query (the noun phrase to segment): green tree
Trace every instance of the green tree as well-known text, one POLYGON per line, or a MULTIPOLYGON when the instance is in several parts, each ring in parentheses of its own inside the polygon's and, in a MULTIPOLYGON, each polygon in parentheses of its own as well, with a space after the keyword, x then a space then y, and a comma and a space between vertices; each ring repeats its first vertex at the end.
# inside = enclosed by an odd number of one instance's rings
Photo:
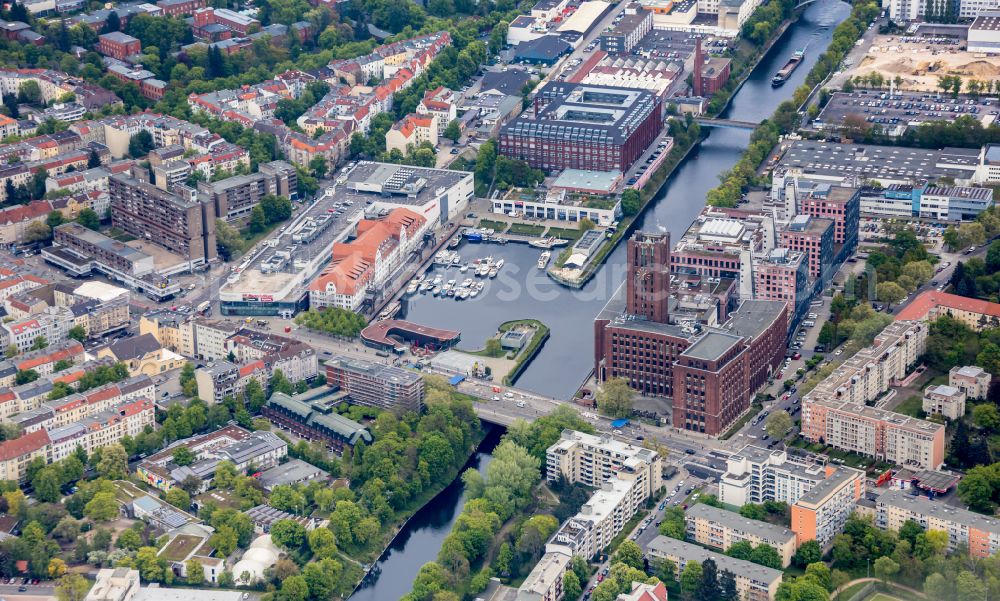
POLYGON ((86 331, 83 325, 76 325, 69 329, 66 335, 70 338, 77 341, 82 342, 86 341, 87 336, 86 331))
POLYGON ((123 479, 127 477, 128 463, 128 454, 122 445, 115 443, 102 448, 101 457, 96 467, 98 474, 105 478, 110 480, 123 479))
POLYGON ((55 588, 55 594, 58 601, 84 601, 91 586, 91 584, 87 579, 78 573, 69 572, 62 576, 55 588))
POLYGON ((131 136, 128 147, 130 156, 134 159, 144 158, 149 152, 155 148, 155 144, 151 134, 145 130, 144 129, 131 136))
POLYGON ((876 576, 882 580, 884 584, 898 572, 901 567, 891 557, 884 556, 876 559, 873 563, 873 569, 876 576))
POLYGON ((197 458, 194 452, 187 447, 179 446, 173 452, 171 456, 173 463, 179 466, 187 466, 192 464, 197 458))
POLYGON ((682 593, 686 599, 694 599, 697 590, 701 583, 703 572, 702 566, 700 562, 692 560, 687 562, 680 576, 679 582, 682 593))
POLYGON ((100 217, 93 209, 85 208, 78 213, 76 221, 82 226, 95 231, 99 230, 100 226, 100 217))
POLYGON ((115 544, 116 548, 128 551, 135 551, 144 544, 139 533, 134 529, 130 528, 121 532, 115 544))
POLYGON ((782 560, 780 555, 776 549, 770 545, 762 543, 756 546, 750 556, 750 560, 754 563, 775 569, 782 569, 782 560))
POLYGON ((576 574, 570 570, 563 574, 563 584, 564 598, 570 601, 575 601, 579 599, 582 592, 580 581, 576 574))
POLYGON ((625 378, 611 378, 605 382, 598 392, 597 397, 598 406, 602 413, 610 417, 630 417, 632 413, 633 397, 633 392, 625 378))
POLYGON ((189 511, 191 507, 191 499, 188 492, 179 487, 172 487, 166 494, 166 499, 168 503, 185 511, 189 511))
POLYGON ((50 466, 38 471, 31 480, 36 499, 43 502, 54 503, 58 501, 61 497, 60 487, 62 477, 57 467, 50 466))
POLYGON ((84 512, 85 516, 95 521, 109 521, 118 516, 118 504, 113 492, 99 492, 85 505, 84 512))
POLYGON ((203 584, 205 580, 204 568, 200 562, 194 559, 189 559, 185 564, 187 576, 187 583, 191 585, 196 586, 203 584))
POLYGON ((630 187, 623 191, 621 198, 621 205, 622 211, 625 216, 633 216, 637 214, 641 208, 641 196, 638 190, 630 187))
POLYGON ((800 545, 793 558, 793 562, 796 566, 805 567, 821 560, 822 556, 822 550, 817 541, 813 540, 809 540, 800 545))
POLYGON ((456 120, 452 120, 447 126, 444 131, 443 136, 447 138, 452 140, 453 142, 457 142, 461 136, 461 132, 459 122, 456 120))
POLYGON ((273 541, 278 545, 288 550, 292 550, 300 548, 305 541, 306 537, 305 529, 301 524, 294 520, 285 519, 275 522, 271 528, 271 536, 273 541))
POLYGON ((280 598, 284 601, 306 601, 309 597, 309 589, 308 584, 303 576, 300 575, 296 576, 292 576, 284 580, 281 586, 280 593, 280 598))
POLYGON ((891 282, 881 282, 876 285, 876 296, 879 301, 890 304, 897 303, 906 297, 906 290, 898 284, 890 281, 891 282))
POLYGON ((1000 429, 1000 412, 994 404, 988 403, 975 405, 972 412, 973 422, 979 427, 989 431, 995 431, 1000 429))
POLYGON ((640 570, 644 569, 643 551, 636 543, 630 540, 625 540, 620 545, 613 558, 613 562, 620 562, 640 570))
POLYGON ((792 419, 787 411, 782 410, 773 412, 766 418, 764 428, 768 435, 777 440, 783 439, 791 431, 793 424, 792 419))

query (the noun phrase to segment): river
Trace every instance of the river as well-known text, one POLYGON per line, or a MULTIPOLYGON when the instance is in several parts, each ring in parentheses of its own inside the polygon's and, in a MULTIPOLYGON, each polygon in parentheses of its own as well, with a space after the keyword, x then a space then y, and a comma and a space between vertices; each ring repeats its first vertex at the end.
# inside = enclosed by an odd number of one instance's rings
MULTIPOLYGON (((516 386, 556 398, 570 398, 593 366, 593 319, 624 278, 624 243, 618 246, 588 284, 579 290, 565 288, 548 279, 536 266, 539 251, 523 244, 493 245, 464 245, 459 249, 465 261, 488 255, 506 260, 503 271, 478 298, 462 301, 417 295, 404 302, 403 316, 420 324, 461 330, 461 349, 479 349, 503 321, 525 318, 538 318, 552 330, 550 339, 518 380, 516 386)), ((850 5, 840 0, 819 0, 807 8, 801 18, 778 40, 746 81, 722 116, 736 120, 758 122, 770 116, 781 102, 790 98, 831 40, 834 28, 850 14, 850 5), (807 48, 804 62, 781 88, 771 88, 770 79, 796 49, 807 48)), ((748 144, 750 133, 745 130, 713 128, 700 146, 678 168, 640 218, 639 229, 669 232, 676 241, 705 206, 705 193, 719 182, 719 175, 735 164, 748 144)), ((444 274, 445 279, 464 279, 467 275, 452 269, 444 274)))
MULTIPOLYGON (((449 534, 465 503, 464 487, 460 478, 456 478, 453 482, 423 507, 413 516, 379 559, 376 572, 350 597, 350 601, 381 601, 396 600, 409 593, 420 568, 426 563, 435 559, 445 537, 449 534)), ((499 442, 504 430, 500 427, 493 427, 459 473, 473 467, 484 475, 487 467, 492 459, 492 452, 499 442)))

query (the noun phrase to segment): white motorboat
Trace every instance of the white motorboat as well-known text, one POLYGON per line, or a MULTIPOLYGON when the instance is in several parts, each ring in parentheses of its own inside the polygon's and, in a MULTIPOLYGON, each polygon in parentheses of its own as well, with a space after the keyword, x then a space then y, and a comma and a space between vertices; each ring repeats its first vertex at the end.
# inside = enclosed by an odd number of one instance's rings
POLYGON ((469 267, 469 265, 467 264, 463 264, 459 269, 461 273, 465 273, 468 271, 469 267))
POLYGON ((498 270, 503 268, 504 263, 504 259, 500 259, 496 262, 495 266, 498 270))
POLYGON ((494 267, 488 272, 488 276, 491 278, 496 278, 499 272, 499 270, 494 267))
POLYGON ((471 278, 467 278, 462 282, 461 286, 464 288, 468 288, 473 284, 473 280, 471 278))
POLYGON ((433 296, 438 296, 440 295, 442 291, 441 287, 437 286, 435 286, 432 292, 433 296))
POLYGON ((547 250, 543 251, 539 257, 537 264, 538 269, 545 269, 547 266, 551 258, 551 252, 547 250))

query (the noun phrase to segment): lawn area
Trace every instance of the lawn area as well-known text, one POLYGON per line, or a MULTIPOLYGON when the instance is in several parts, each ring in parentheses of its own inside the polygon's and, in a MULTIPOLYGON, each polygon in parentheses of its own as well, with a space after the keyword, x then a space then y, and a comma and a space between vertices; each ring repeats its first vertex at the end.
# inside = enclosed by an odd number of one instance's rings
POLYGON ((550 227, 547 236, 554 237, 574 241, 578 239, 583 233, 578 229, 574 229, 550 227))
POLYGON ((866 582, 861 582, 850 586, 843 590, 833 601, 848 601, 870 583, 866 582))
POLYGON ((914 395, 908 398, 894 408, 895 412, 900 413, 914 417, 922 417, 923 413, 922 406, 922 396, 914 395))
POLYGON ((507 228, 507 222, 489 220, 487 219, 479 219, 478 227, 486 229, 493 229, 495 232, 500 233, 504 232, 507 228))
POLYGON ((529 236, 540 236, 545 230, 545 226, 521 223, 512 223, 507 233, 529 236))
POLYGON ((888 595, 884 593, 876 593, 870 597, 865 601, 905 601, 900 598, 888 595))

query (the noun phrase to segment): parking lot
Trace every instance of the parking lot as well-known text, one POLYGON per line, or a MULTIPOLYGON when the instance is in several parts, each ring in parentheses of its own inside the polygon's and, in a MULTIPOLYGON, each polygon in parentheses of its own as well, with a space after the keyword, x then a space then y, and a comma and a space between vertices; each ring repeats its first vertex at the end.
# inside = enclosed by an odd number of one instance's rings
POLYGON ((986 126, 994 122, 1000 112, 1000 102, 995 98, 974 99, 965 97, 953 98, 939 94, 908 92, 891 93, 875 90, 858 90, 849 93, 835 92, 813 124, 817 129, 841 127, 848 116, 860 117, 867 123, 881 125, 886 132, 892 134, 892 129, 898 127, 897 136, 908 128, 930 121, 951 120, 967 114, 979 120, 986 126))

